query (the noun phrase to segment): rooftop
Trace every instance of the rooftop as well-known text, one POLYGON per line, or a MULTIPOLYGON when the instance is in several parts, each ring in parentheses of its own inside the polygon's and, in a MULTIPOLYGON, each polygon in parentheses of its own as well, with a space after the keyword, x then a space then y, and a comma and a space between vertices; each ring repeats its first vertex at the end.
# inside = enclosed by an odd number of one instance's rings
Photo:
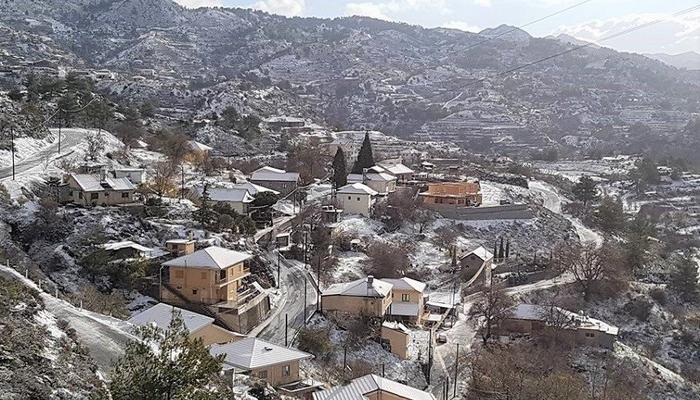
POLYGON ((412 400, 435 400, 435 397, 431 394, 420 390, 376 375, 371 374, 353 380, 347 385, 313 393, 313 400, 366 400, 368 394, 376 392, 385 393, 389 393, 403 399, 412 400))
MULTIPOLYGON (((229 202, 252 203, 254 199, 246 188, 208 188, 207 190, 210 201, 221 202, 229 202)), ((203 188, 198 188, 197 191, 201 197, 203 193, 203 188)))
POLYGON ((73 178, 81 189, 86 192, 96 192, 108 190, 123 191, 130 190, 134 190, 137 188, 126 178, 116 178, 106 177, 103 180, 99 175, 83 174, 71 174, 70 176, 73 178))
POLYGON ((252 258, 252 254, 227 249, 216 246, 212 246, 205 249, 199 250, 187 255, 185 255, 163 263, 164 266, 173 267, 195 268, 208 269, 224 269, 240 263, 252 258))
POLYGON ((214 356, 225 354, 224 365, 224 370, 235 368, 247 370, 289 362, 313 357, 312 355, 301 351, 280 346, 253 337, 249 337, 235 342, 222 345, 213 345, 209 352, 214 356))
POLYGON ((620 333, 618 328, 599 320, 592 318, 581 313, 576 313, 557 307, 551 307, 529 304, 520 304, 510 309, 511 318, 517 319, 537 321, 546 321, 550 315, 554 312, 568 319, 572 325, 564 327, 570 329, 586 329, 595 330, 613 335, 620 333))
POLYGON ((280 181, 297 182, 299 179, 299 173, 295 172, 288 172, 284 170, 279 169, 267 166, 264 166, 255 171, 251 175, 251 180, 262 181, 280 181))
POLYGON ((381 280, 385 282, 389 283, 393 285, 394 289, 403 290, 413 290, 423 293, 426 287, 426 284, 422 282, 410 278, 405 277, 401 278, 382 278, 381 280))
POLYGON ((466 257, 472 254, 473 254, 480 258, 481 260, 486 261, 493 259, 494 255, 488 250, 484 247, 480 246, 475 249, 468 252, 463 255, 462 258, 466 257))
POLYGON ((169 328, 174 314, 179 313, 186 327, 191 334, 204 327, 213 323, 214 319, 210 317, 195 313, 191 311, 172 306, 164 303, 159 303, 154 306, 142 312, 131 317, 128 322, 138 326, 145 326, 153 324, 159 328, 164 330, 169 328))
POLYGON ((348 194, 366 194, 372 196, 376 195, 378 193, 369 187, 361 183, 352 183, 354 184, 349 184, 342 187, 338 189, 337 193, 348 194))
POLYGON ((393 287, 392 284, 371 277, 367 277, 346 283, 340 283, 332 285, 322 292, 323 296, 332 295, 348 296, 369 297, 384 297, 388 295, 393 287))

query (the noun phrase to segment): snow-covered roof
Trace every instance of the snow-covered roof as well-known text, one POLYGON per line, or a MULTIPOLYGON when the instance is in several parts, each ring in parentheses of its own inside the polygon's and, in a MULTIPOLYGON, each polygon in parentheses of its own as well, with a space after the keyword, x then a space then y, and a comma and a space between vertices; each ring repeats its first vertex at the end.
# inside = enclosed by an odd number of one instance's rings
POLYGON ((169 267, 201 268, 208 269, 224 269, 252 258, 252 254, 227 249, 216 246, 212 246, 205 249, 199 250, 187 255, 182 256, 166 262, 162 264, 169 267))
POLYGON ((389 182, 397 180, 395 176, 385 172, 369 172, 365 174, 349 174, 347 177, 348 182, 364 182, 365 178, 368 181, 374 181, 389 182))
POLYGON ((281 193, 277 191, 260 185, 255 184, 251 182, 242 182, 231 187, 237 189, 243 189, 247 190, 250 195, 255 196, 259 193, 270 192, 276 195, 278 195, 281 193))
POLYGON ((305 120, 301 118, 288 116, 274 116, 264 120, 265 123, 292 123, 305 122, 305 120))
POLYGON ((364 194, 372 196, 377 195, 377 192, 371 188, 361 183, 353 183, 344 186, 338 189, 337 193, 346 194, 364 194))
POLYGON ((173 316, 173 312, 179 312, 186 328, 191 334, 204 327, 213 323, 215 319, 210 317, 163 303, 159 303, 154 306, 142 312, 131 317, 128 321, 134 325, 143 326, 154 324, 161 329, 168 329, 171 323, 173 316))
POLYGON ((253 337, 249 337, 238 341, 222 345, 213 345, 210 349, 210 353, 214 356, 225 354, 224 365, 224 370, 228 370, 234 368, 249 370, 313 357, 311 354, 297 350, 276 345, 253 337))
POLYGON ((389 393, 404 399, 411 400, 435 400, 435 397, 430 393, 372 374, 352 380, 348 385, 313 393, 313 400, 367 400, 366 395, 376 392, 389 393))
POLYGON ((405 316, 419 316, 421 311, 418 304, 414 303, 404 303, 396 301, 393 301, 388 310, 388 315, 405 316))
POLYGON ((106 177, 102 181, 99 175, 83 174, 72 174, 70 175, 84 192, 95 192, 109 190, 121 191, 130 190, 135 190, 136 188, 133 183, 126 178, 116 178, 106 177))
POLYGON ((132 248, 138 251, 145 252, 149 252, 153 251, 153 249, 143 246, 132 241, 123 241, 119 242, 107 243, 102 246, 105 250, 111 251, 115 251, 120 250, 126 248, 132 248))
POLYGON ((202 143, 193 140, 188 142, 189 148, 193 151, 200 151, 205 152, 213 150, 213 147, 211 147, 202 143))
POLYGON ((380 280, 393 284, 394 289, 401 290, 413 290, 423 293, 426 287, 426 284, 422 282, 410 278, 405 277, 401 278, 383 278, 380 280))
POLYGON ((406 326, 399 322, 385 321, 381 325, 389 329, 400 331, 406 334, 410 335, 412 333, 411 332, 406 326))
POLYGON ((462 258, 466 257, 472 254, 473 254, 480 258, 481 260, 486 261, 493 259, 494 255, 488 250, 484 247, 480 246, 475 249, 470 251, 462 256, 462 258))
POLYGON ((279 169, 267 166, 264 166, 255 171, 251 175, 251 180, 262 181, 276 181, 297 182, 299 179, 299 173, 295 172, 288 172, 284 170, 279 169))
MULTIPOLYGON (((578 314, 555 306, 554 310, 570 320, 571 325, 566 327, 568 329, 582 329, 595 330, 613 335, 617 335, 619 331, 617 327, 582 314, 578 314)), ((546 321, 548 315, 551 311, 549 307, 530 304, 519 304, 510 310, 511 318, 524 320, 541 321, 546 321)))
POLYGON ((340 283, 332 285, 322 292, 323 296, 330 295, 350 296, 365 297, 384 297, 388 295, 392 288, 392 284, 371 277, 367 277, 346 283, 340 283))
MULTIPOLYGON (((239 188, 238 189, 232 188, 207 188, 208 194, 211 201, 220 202, 252 203, 254 200, 253 196, 249 193, 247 189, 239 188)), ((201 197, 203 193, 203 188, 198 188, 197 191, 201 197)))
POLYGON ((415 172, 408 167, 400 163, 391 164, 385 163, 379 163, 379 166, 385 169, 389 173, 396 175, 412 174, 415 172))
POLYGON ((144 172, 145 170, 144 168, 126 167, 121 167, 117 168, 114 168, 114 171, 117 172, 144 172))

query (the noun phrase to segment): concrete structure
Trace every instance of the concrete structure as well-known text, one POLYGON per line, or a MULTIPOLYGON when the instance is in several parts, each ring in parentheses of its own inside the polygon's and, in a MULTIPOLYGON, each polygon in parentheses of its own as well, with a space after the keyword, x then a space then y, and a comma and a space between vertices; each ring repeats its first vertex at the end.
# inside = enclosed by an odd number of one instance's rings
POLYGON ((424 312, 424 292, 427 284, 405 277, 398 279, 392 279, 382 278, 381 280, 390 284, 393 286, 393 293, 392 302, 387 312, 388 315, 393 319, 409 321, 416 324, 421 324, 421 319, 424 312))
POLYGON ((96 175, 88 174, 70 174, 64 177, 64 181, 59 190, 59 201, 64 204, 69 203, 87 206, 106 206, 133 203, 136 187, 126 178, 114 178, 108 177, 104 173, 96 175))
POLYGON ((283 196, 288 194, 297 189, 299 182, 299 173, 295 172, 289 172, 279 169, 267 166, 260 168, 252 173, 249 182, 278 191, 283 196))
POLYGON ((436 398, 430 393, 372 374, 352 380, 347 386, 337 387, 314 393, 313 394, 313 400, 436 400, 436 398))
POLYGON ((347 214, 357 214, 365 216, 370 216, 372 207, 374 203, 374 196, 378 195, 375 190, 361 183, 353 183, 342 187, 336 191, 336 201, 339 208, 343 209, 343 212, 347 214))
POLYGON ((399 162, 379 162, 376 167, 381 168, 381 172, 385 172, 394 176, 398 179, 398 182, 403 182, 411 180, 416 172, 399 162))
POLYGON ((117 168, 112 171, 115 178, 125 178, 134 184, 137 185, 145 183, 147 179, 146 176, 146 170, 143 168, 117 168))
POLYGON ((299 368, 300 360, 312 358, 311 354, 269 343, 259 339, 251 337, 223 345, 215 345, 211 347, 210 352, 213 356, 224 355, 223 371, 229 375, 244 373, 265 381, 274 387, 300 381, 299 368))
POLYGON ((517 334, 530 335, 536 335, 548 333, 554 333, 558 338, 562 339, 572 345, 588 345, 612 349, 619 332, 618 328, 601 321, 582 314, 575 313, 556 307, 550 307, 527 304, 520 304, 510 310, 509 317, 499 323, 498 330, 501 335, 517 334))
POLYGON ((482 202, 482 198, 480 184, 478 180, 464 182, 432 183, 428 184, 428 190, 418 194, 422 197, 424 205, 429 206, 434 204, 441 205, 452 205, 458 207, 479 206, 482 202))
POLYGON ((229 331, 214 324, 214 318, 213 318, 163 303, 159 303, 147 310, 133 316, 127 321, 138 326, 149 326, 154 325, 161 329, 168 330, 175 315, 179 316, 183 321, 186 328, 190 333, 190 337, 194 339, 201 339, 206 346, 214 344, 223 344, 240 340, 246 336, 233 332, 229 331))
POLYGON ((411 333, 409 329, 401 323, 385 321, 382 325, 381 330, 381 339, 389 344, 389 350, 403 360, 408 359, 408 346, 411 340, 411 333))
POLYGON ((324 312, 335 313, 342 313, 356 315, 364 315, 376 317, 383 317, 386 313, 392 301, 392 285, 371 276, 347 283, 341 283, 332 285, 322 292, 322 302, 321 307, 324 312))
POLYGON ((477 248, 467 252, 460 257, 458 263, 461 269, 461 273, 464 280, 469 284, 474 282, 481 277, 483 282, 488 285, 491 281, 491 273, 493 266, 494 255, 482 245, 477 248))
POLYGON ((188 239, 172 239, 166 241, 165 246, 167 251, 172 254, 176 256, 180 256, 193 253, 195 250, 195 241, 188 239))

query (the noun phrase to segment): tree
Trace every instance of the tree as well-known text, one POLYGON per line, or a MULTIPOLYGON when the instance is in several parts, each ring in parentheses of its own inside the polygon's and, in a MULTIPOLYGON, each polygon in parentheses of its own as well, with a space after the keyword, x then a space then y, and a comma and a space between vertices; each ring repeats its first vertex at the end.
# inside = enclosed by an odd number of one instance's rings
POLYGON ((317 144, 307 142, 305 143, 300 143, 290 146, 287 157, 287 169, 293 171, 299 172, 300 178, 304 184, 312 182, 314 178, 321 178, 326 176, 325 166, 327 165, 327 159, 321 156, 321 152, 317 144))
POLYGON ((173 179, 177 168, 170 162, 166 161, 157 162, 154 168, 149 187, 157 196, 161 198, 175 190, 175 186, 173 183, 173 179))
POLYGON ((162 329, 150 324, 136 329, 138 339, 127 343, 124 355, 115 362, 109 386, 113 400, 129 400, 133 399, 152 400, 184 400, 188 399, 209 400, 223 400, 228 398, 222 385, 217 378, 222 368, 223 356, 212 357, 201 338, 192 339, 179 312, 174 311, 168 329, 162 329))
POLYGON ((686 254, 675 263, 671 272, 670 279, 670 286, 680 297, 683 301, 694 303, 700 298, 700 288, 698 278, 698 267, 692 256, 686 254))
POLYGON ((587 206, 589 202, 595 201, 598 197, 597 191, 596 184, 593 179, 586 175, 580 177, 579 181, 575 183, 572 189, 574 195, 577 200, 583 202, 584 206, 587 206))
POLYGON ((200 202, 200 206, 198 210, 193 213, 193 218, 202 225, 206 229, 208 229, 216 222, 218 214, 212 209, 210 202, 211 200, 209 194, 209 184, 205 182, 201 195, 200 202))
POLYGON ((612 276, 613 264, 606 253, 611 252, 606 246, 599 248, 594 244, 581 244, 575 243, 562 245, 556 252, 559 256, 558 260, 560 269, 570 272, 574 277, 576 283, 584 294, 584 299, 588 302, 595 284, 602 279, 612 276))
POLYGON ((481 335, 484 345, 486 345, 492 336, 498 324, 509 315, 509 310, 514 304, 513 299, 507 294, 502 286, 491 284, 482 295, 479 300, 477 300, 469 311, 469 318, 479 322, 481 335))
POLYGON ((371 143, 369 134, 369 130, 366 133, 355 163, 354 163, 352 171, 353 174, 362 174, 364 170, 370 168, 375 165, 371 143))
POLYGON ((100 131, 105 128, 107 124, 113 117, 113 110, 107 102, 103 100, 93 100, 88 106, 85 111, 88 118, 93 122, 94 126, 98 128, 98 134, 102 132, 100 131))
POLYGON ((649 251, 652 242, 651 238, 655 236, 656 232, 655 224, 648 218, 639 213, 636 217, 630 221, 626 229, 625 236, 625 240, 623 246, 625 261, 630 270, 641 268, 648 260, 650 256, 649 251))
POLYGON ((634 170, 630 173, 631 177, 636 183, 638 191, 642 191, 647 185, 659 184, 660 180, 660 176, 655 162, 647 156, 636 162, 634 170))
POLYGON ((346 185, 347 185, 347 169, 345 156, 343 151, 341 147, 339 147, 334 157, 332 165, 333 171, 333 183, 336 190, 346 185))
POLYGON ((92 132, 88 134, 85 140, 87 145, 85 156, 85 160, 95 161, 101 154, 105 150, 105 145, 104 140, 101 133, 96 133, 92 132))
POLYGON ((367 272, 377 277, 392 278, 399 278, 405 276, 408 272, 411 266, 410 260, 408 256, 411 253, 405 245, 379 241, 372 244, 367 251, 370 261, 370 270, 367 272))
POLYGON ((594 221, 600 228, 606 232, 616 232, 622 230, 625 225, 625 217, 623 207, 621 200, 608 196, 604 196, 593 215, 594 221))

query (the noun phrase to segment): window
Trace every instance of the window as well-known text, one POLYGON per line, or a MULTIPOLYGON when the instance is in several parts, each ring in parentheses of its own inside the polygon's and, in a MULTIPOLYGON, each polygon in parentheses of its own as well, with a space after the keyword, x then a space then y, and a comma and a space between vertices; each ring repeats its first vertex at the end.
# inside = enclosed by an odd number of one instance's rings
POLYGON ((348 196, 348 200, 351 200, 353 198, 350 196, 348 196))
POLYGON ((227 270, 221 270, 219 273, 219 279, 221 280, 225 280, 227 276, 227 270))
POLYGON ((282 376, 285 377, 289 377, 291 373, 291 370, 290 365, 284 365, 282 371, 282 376))
POLYGON ((401 297, 401 301, 404 302, 409 302, 410 300, 410 294, 402 294, 401 297))
POLYGON ((109 197, 110 195, 110 193, 109 192, 105 192, 104 195, 105 197, 109 197))
POLYGON ((197 295, 197 289, 193 289, 192 292, 193 295, 197 295))
POLYGON ((125 192, 123 192, 121 197, 124 198, 129 198, 130 194, 131 193, 125 192))
POLYGON ((360 197, 357 197, 357 201, 360 201, 361 200, 360 197))
POLYGON ((586 332, 585 335, 586 337, 591 338, 595 337, 595 334, 591 332, 586 332))
POLYGON ((99 198, 99 194, 97 193, 93 193, 90 195, 90 199, 93 200, 97 200, 99 198))
POLYGON ((258 378, 263 379, 267 379, 268 373, 267 375, 267 370, 262 370, 257 373, 258 377, 258 378))

